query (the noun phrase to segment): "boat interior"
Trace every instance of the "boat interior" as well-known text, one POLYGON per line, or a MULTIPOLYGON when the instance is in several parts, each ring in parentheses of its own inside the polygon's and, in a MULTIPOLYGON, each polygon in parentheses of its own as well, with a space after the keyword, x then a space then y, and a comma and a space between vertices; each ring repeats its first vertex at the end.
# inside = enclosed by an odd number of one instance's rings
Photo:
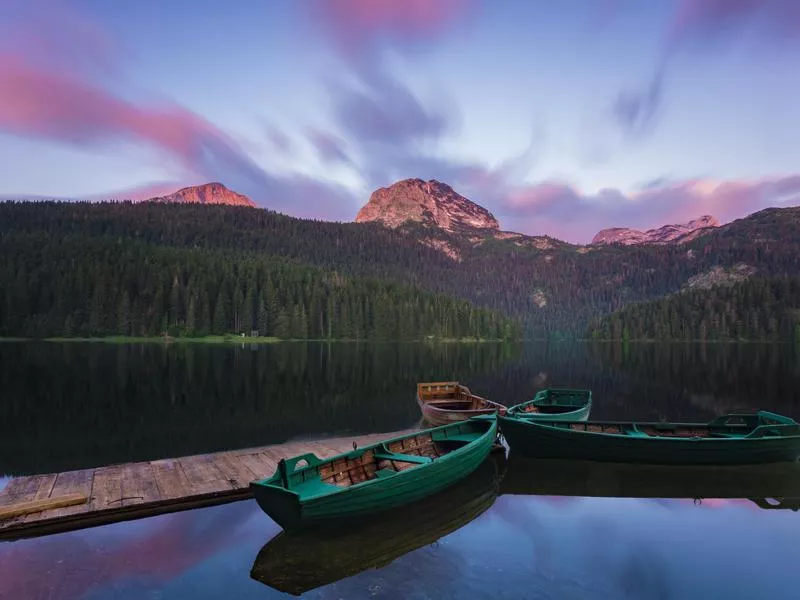
POLYGON ((487 424, 464 422, 443 429, 425 432, 354 451, 330 460, 322 460, 313 455, 304 455, 282 461, 281 486, 302 493, 312 494, 330 491, 334 488, 345 488, 379 478, 391 477, 403 471, 427 464, 468 444, 475 441, 485 433, 487 424))
POLYGON ((418 384, 418 397, 422 403, 444 410, 462 411, 492 408, 494 403, 471 393, 467 387, 454 382, 446 382, 442 383, 426 383, 418 384))
POLYGON ((587 390, 555 389, 550 388, 538 392, 532 400, 521 405, 515 412, 521 412, 535 414, 562 414, 574 411, 585 406, 591 399, 591 393, 587 390))
POLYGON ((520 407, 519 412, 534 414, 562 414, 576 411, 579 407, 571 405, 567 406, 563 405, 537 405, 532 402, 520 407))

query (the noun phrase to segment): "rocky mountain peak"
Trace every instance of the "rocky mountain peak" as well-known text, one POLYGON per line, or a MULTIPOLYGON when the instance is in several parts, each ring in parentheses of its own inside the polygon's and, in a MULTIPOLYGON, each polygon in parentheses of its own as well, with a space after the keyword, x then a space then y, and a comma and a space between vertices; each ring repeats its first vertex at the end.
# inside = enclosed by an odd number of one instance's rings
POLYGON ((211 182, 202 185, 187 187, 168 195, 150 198, 148 201, 170 203, 224 204, 225 205, 256 207, 256 204, 246 196, 235 192, 229 189, 220 182, 211 182))
POLYGON ((638 244, 661 244, 674 243, 678 244, 686 242, 700 235, 710 228, 715 228, 721 224, 711 215, 705 215, 684 224, 672 224, 644 231, 627 228, 612 228, 604 229, 597 233, 592 240, 591 245, 611 244, 633 245, 638 244))
POLYGON ((355 222, 365 222, 378 221, 391 228, 396 228, 409 221, 432 225, 450 232, 464 228, 473 228, 499 230, 499 222, 489 211, 457 193, 448 185, 435 180, 406 179, 387 187, 376 190, 371 196, 368 202, 359 212, 355 222))

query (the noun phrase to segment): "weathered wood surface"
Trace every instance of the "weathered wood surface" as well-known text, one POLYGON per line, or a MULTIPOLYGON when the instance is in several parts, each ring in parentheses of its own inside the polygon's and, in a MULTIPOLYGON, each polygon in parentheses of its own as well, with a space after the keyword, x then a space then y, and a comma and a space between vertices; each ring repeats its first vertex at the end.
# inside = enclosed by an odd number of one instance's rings
POLYGON ((36 499, 4 506, 0 507, 0 520, 33 513, 51 509, 59 508, 86 503, 87 497, 82 494, 69 494, 60 496, 43 499, 36 499))
POLYGON ((0 493, 0 511, 13 505, 79 494, 88 498, 86 502, 0 519, 0 541, 59 532, 248 498, 250 481, 273 475, 280 458, 311 452, 322 458, 351 450, 355 441, 360 447, 414 430, 395 432, 311 441, 297 442, 209 454, 106 466, 69 472, 12 478, 0 493))

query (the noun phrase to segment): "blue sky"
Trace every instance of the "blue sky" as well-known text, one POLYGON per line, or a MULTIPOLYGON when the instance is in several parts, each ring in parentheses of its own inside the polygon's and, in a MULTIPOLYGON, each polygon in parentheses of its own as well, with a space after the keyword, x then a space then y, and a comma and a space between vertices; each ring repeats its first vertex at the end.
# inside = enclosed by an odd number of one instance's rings
POLYGON ((216 179, 265 206, 299 216, 350 221, 374 189, 407 177, 439 179, 494 212, 504 228, 586 242, 600 228, 614 226, 652 227, 711 213, 725 222, 766 206, 794 204, 800 197, 800 5, 792 0, 567 0, 563 2, 452 0, 270 0, 209 1, 3 0, 5 17, 0 32, 0 194, 69 197, 137 197, 216 179))

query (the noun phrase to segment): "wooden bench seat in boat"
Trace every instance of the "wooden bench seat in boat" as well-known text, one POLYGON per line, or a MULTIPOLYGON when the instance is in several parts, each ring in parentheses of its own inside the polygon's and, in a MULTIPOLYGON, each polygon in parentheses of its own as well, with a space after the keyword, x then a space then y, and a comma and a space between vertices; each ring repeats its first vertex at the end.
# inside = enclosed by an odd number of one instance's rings
POLYGON ((407 454, 402 454, 390 452, 375 452, 375 460, 387 460, 420 464, 426 464, 432 462, 432 458, 426 456, 422 456, 407 454))
POLYGON ((468 443, 473 442, 478 436, 474 434, 469 433, 467 434, 460 434, 447 436, 441 435, 435 435, 433 439, 437 442, 445 442, 450 441, 468 443))

